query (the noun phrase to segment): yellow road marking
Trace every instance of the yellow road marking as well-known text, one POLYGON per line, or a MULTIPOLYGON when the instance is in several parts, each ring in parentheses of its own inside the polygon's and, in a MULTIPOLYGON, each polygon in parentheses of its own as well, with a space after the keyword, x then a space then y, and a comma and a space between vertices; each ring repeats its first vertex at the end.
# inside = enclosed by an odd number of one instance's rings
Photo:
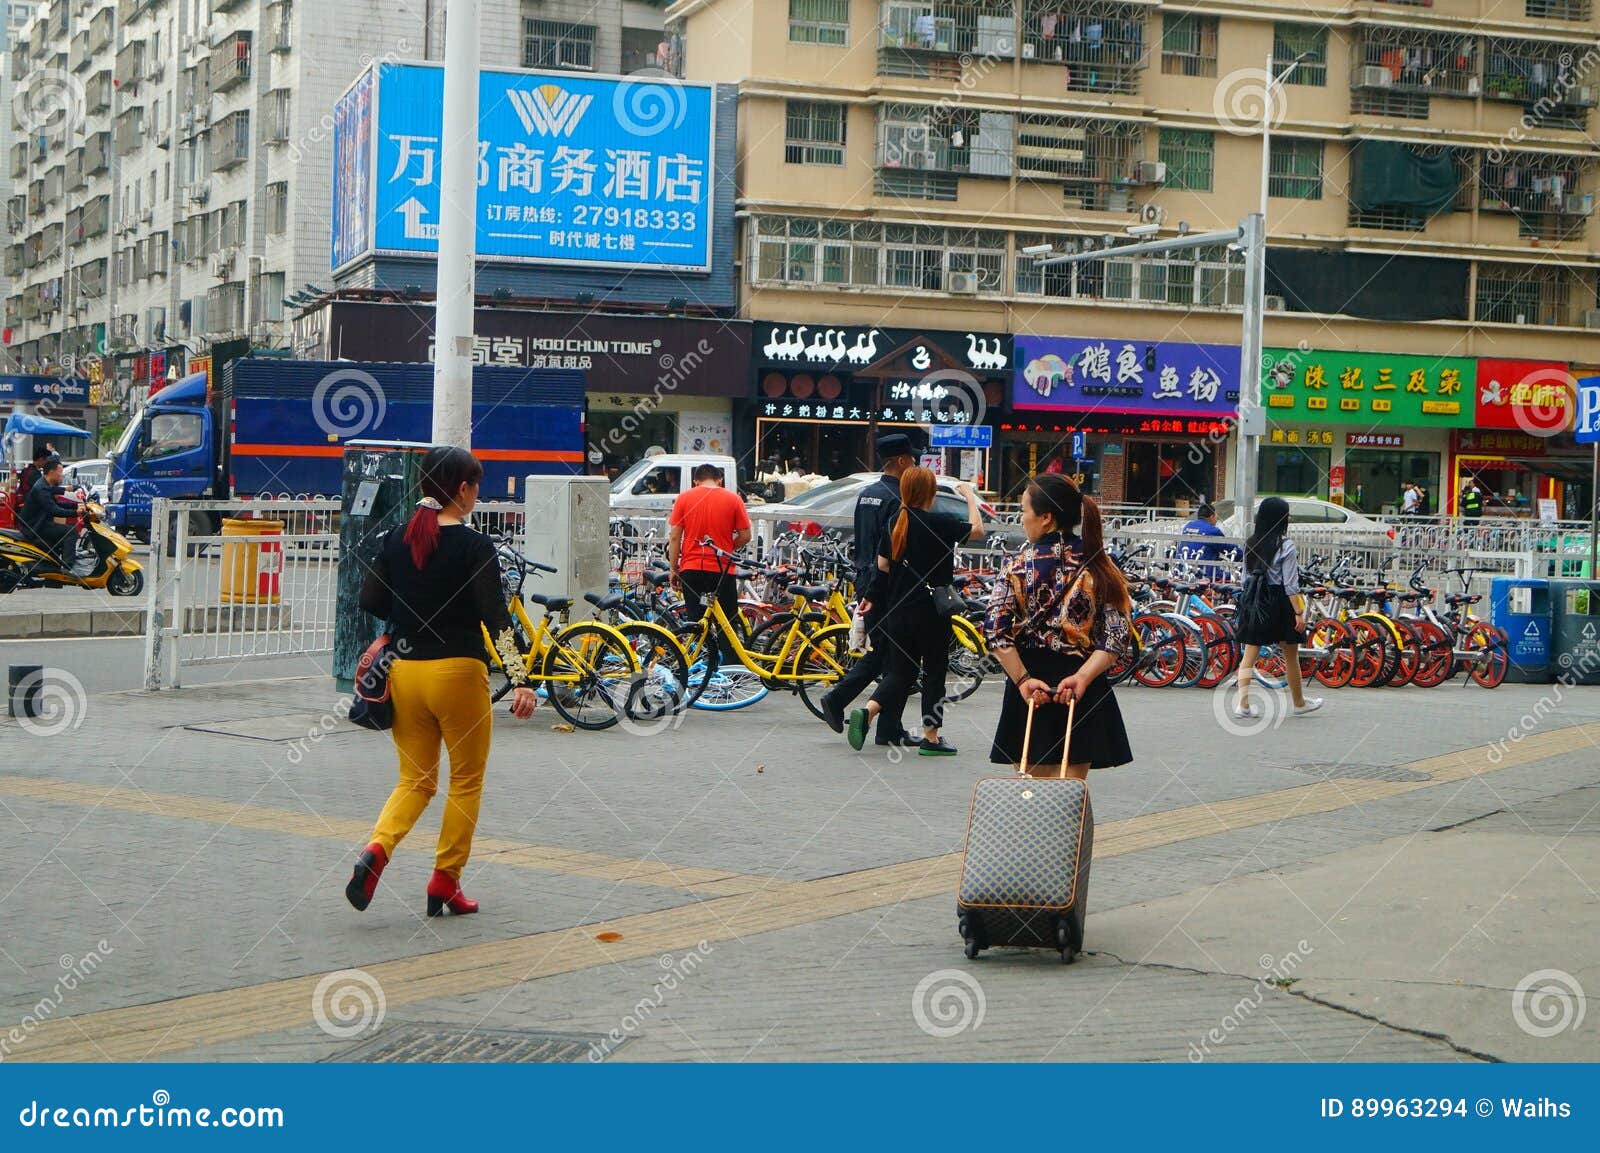
MULTIPOLYGON (((371 823, 181 795, 154 793, 145 790, 16 776, 0 776, 0 794, 48 803, 83 805, 139 814, 225 825, 236 828, 337 841, 354 848, 365 844, 371 832, 371 823)), ((670 888, 708 896, 722 896, 751 891, 771 884, 770 879, 703 867, 669 864, 653 860, 617 858, 570 848, 533 845, 499 838, 477 837, 474 843, 474 860, 619 882, 670 888)), ((438 830, 416 827, 413 837, 433 838, 438 830)))
MULTIPOLYGON (((483 943, 365 966, 382 987, 387 1007, 471 994, 612 963, 646 958, 953 892, 959 880, 961 854, 952 854, 708 900, 660 911, 495 942, 483 943), (601 932, 620 933, 620 940, 602 944, 594 937, 601 932)), ((29 1039, 24 1056, 29 1061, 143 1060, 312 1024, 312 995, 321 974, 48 1021, 29 1039)), ((1349 780, 1325 782, 1111 822, 1097 829, 1095 856, 1107 857, 1357 805, 1592 747, 1600 737, 1600 723, 1530 736, 1492 762, 1489 745, 1409 763, 1404 768, 1429 774, 1430 780, 1405 782, 1349 780)))

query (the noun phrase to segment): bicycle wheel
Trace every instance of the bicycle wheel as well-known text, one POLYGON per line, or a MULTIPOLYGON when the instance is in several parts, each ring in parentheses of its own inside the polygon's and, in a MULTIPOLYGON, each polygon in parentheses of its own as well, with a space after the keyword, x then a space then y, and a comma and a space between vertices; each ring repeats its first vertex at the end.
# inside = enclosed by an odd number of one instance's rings
POLYGON ((807 708, 819 719, 825 719, 820 702, 822 696, 850 668, 854 660, 849 647, 850 626, 835 624, 822 627, 798 640, 795 651, 781 672, 789 677, 825 675, 827 679, 791 680, 791 687, 796 688, 807 708))
POLYGON ((723 664, 711 669, 693 703, 692 708, 711 711, 732 711, 753 705, 766 697, 770 691, 761 677, 741 664, 723 664))
POLYGON ((771 616, 751 634, 750 638, 744 642, 747 648, 753 652, 771 655, 779 651, 795 618, 793 613, 785 611, 771 616))
POLYGON ((544 657, 540 675, 549 700, 562 718, 577 727, 595 732, 614 726, 626 709, 629 694, 640 667, 633 651, 622 637, 609 627, 588 623, 577 623, 560 630, 544 657))
POLYGON ((982 684, 987 668, 987 650, 981 634, 972 623, 961 617, 952 617, 952 631, 949 650, 946 695, 944 699, 948 702, 964 700, 971 696, 982 684))
POLYGON ((1410 621, 1413 632, 1418 636, 1421 655, 1418 668, 1412 680, 1413 685, 1426 688, 1436 687, 1449 678, 1454 670, 1451 641, 1448 633, 1433 621, 1421 618, 1410 621))
POLYGON ((642 683, 627 697, 627 712, 632 720, 653 720, 672 715, 686 707, 689 660, 686 652, 673 634, 660 625, 630 619, 613 626, 629 645, 639 665, 636 679, 642 683))
POLYGON ((1109 683, 1113 686, 1120 685, 1130 677, 1133 671, 1144 658, 1141 637, 1137 628, 1130 629, 1129 644, 1116 656, 1106 674, 1109 683))
POLYGON ((1142 614, 1133 620, 1133 629, 1139 635, 1140 656, 1132 668, 1132 677, 1141 684, 1151 687, 1168 687, 1183 673, 1186 657, 1186 641, 1180 630, 1170 620, 1151 614, 1142 614))
POLYGON ((1408 622, 1402 619, 1395 619, 1394 624, 1404 642, 1400 649, 1395 671, 1389 682, 1391 686, 1401 687, 1410 684, 1420 664, 1421 658, 1421 649, 1416 635, 1408 622))
POLYGON ((1302 657, 1302 673, 1308 673, 1321 683, 1332 688, 1340 688, 1349 685, 1354 673, 1355 661, 1350 633, 1346 626, 1337 620, 1325 619, 1314 624, 1309 631, 1307 647, 1323 651, 1328 655, 1308 661, 1302 657))
POLYGON ((1471 679, 1486 688, 1497 688, 1505 679, 1508 664, 1509 638, 1504 631, 1494 626, 1480 623, 1472 628, 1467 637, 1463 648, 1474 652, 1469 665, 1471 679))
POLYGON ((1374 687, 1387 668, 1387 646, 1385 638, 1374 623, 1362 618, 1353 618, 1345 623, 1350 636, 1353 660, 1353 669, 1350 684, 1359 688, 1374 687))
POLYGON ((1178 675, 1172 683, 1172 687, 1186 688, 1195 686, 1207 670, 1207 657, 1206 646, 1200 628, 1192 619, 1175 614, 1158 614, 1170 622, 1183 638, 1184 646, 1184 660, 1178 675))
POLYGON ((1231 627, 1215 615, 1195 617, 1205 648, 1204 671, 1196 683, 1203 688, 1214 688, 1229 676, 1236 669, 1240 653, 1231 627))

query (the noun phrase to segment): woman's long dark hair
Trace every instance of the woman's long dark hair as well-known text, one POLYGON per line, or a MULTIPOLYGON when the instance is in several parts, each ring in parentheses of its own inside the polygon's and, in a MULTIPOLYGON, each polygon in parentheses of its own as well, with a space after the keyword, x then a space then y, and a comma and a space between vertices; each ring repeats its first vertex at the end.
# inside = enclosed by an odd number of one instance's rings
POLYGON ((1246 571, 1256 572, 1265 571, 1276 557, 1288 530, 1289 518, 1289 506, 1282 497, 1266 497, 1256 511, 1254 530, 1246 542, 1246 571))
MULTIPOLYGON (((438 446, 429 450, 423 460, 420 472, 420 486, 423 496, 436 501, 447 510, 455 503, 462 485, 479 483, 483 475, 483 466, 469 450, 455 446, 438 446)), ((404 538, 416 569, 422 569, 435 551, 440 535, 439 511, 425 505, 418 505, 405 530, 404 538)))
POLYGON ((1067 476, 1057 473, 1037 476, 1027 485, 1026 492, 1035 515, 1050 514, 1059 530, 1065 533, 1077 530, 1083 545, 1084 562, 1093 579, 1097 598, 1102 605, 1126 611, 1131 607, 1129 593, 1123 574, 1104 549, 1102 518, 1097 502, 1082 493, 1067 476))

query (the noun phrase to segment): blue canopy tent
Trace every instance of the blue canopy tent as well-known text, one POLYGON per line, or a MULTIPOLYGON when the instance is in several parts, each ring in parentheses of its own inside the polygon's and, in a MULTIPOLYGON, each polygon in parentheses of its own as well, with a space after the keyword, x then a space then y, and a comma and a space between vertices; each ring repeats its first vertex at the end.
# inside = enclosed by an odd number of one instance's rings
POLYGON ((7 417, 3 430, 0 434, 0 443, 5 458, 9 459, 14 443, 23 436, 74 438, 90 438, 91 434, 85 430, 33 413, 13 412, 7 417))

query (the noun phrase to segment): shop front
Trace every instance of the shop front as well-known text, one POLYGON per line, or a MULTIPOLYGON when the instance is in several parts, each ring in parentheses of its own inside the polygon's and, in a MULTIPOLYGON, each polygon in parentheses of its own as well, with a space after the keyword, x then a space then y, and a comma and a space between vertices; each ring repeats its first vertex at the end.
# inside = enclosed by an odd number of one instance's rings
POLYGON ((1453 440, 1451 492, 1458 496, 1464 481, 1474 479, 1484 498, 1484 512, 1491 514, 1584 520, 1589 516, 1592 487, 1592 450, 1576 444, 1572 432, 1576 401, 1574 378, 1564 363, 1481 359, 1479 363, 1475 428, 1458 432, 1453 440))
POLYGON ((1086 489, 1106 502, 1182 508, 1219 498, 1224 492, 1227 440, 1238 405, 1239 348, 1171 342, 1133 342, 1094 338, 1016 336, 1014 354, 1017 367, 1011 390, 1011 417, 1001 429, 1004 493, 1015 494, 1038 472, 1061 471, 1079 477, 1086 489))
POLYGON ((1477 362, 1470 359, 1269 348, 1263 356, 1263 405, 1269 422, 1260 452, 1259 492, 1320 497, 1370 515, 1398 513, 1407 483, 1422 486, 1430 511, 1439 511, 1448 494, 1441 490, 1452 431, 1472 426, 1477 362))
MULTIPOLYGON (((884 429, 958 425, 991 426, 998 421, 1012 361, 1010 337, 1001 334, 907 329, 845 328, 757 322, 751 332, 752 397, 735 415, 749 432, 756 462, 788 470, 837 477, 877 467, 872 443, 884 429)), ((996 483, 990 450, 982 447, 955 447, 931 452, 928 463, 944 472, 969 476, 986 489, 996 483)))
MULTIPOLYGON (((69 459, 93 454, 98 427, 98 412, 90 403, 90 384, 86 378, 0 374, 0 426, 14 412, 38 415, 86 430, 92 436, 88 439, 58 440, 55 446, 69 459)), ((33 446, 31 437, 21 437, 21 443, 0 446, 0 466, 4 465, 8 452, 14 462, 30 460, 33 446)))
MULTIPOLYGON (((548 312, 505 308, 479 308, 475 314, 474 364, 584 372, 590 407, 587 428, 590 471, 614 475, 653 450, 732 453, 733 399, 746 395, 749 366, 749 323, 653 315, 548 312)), ((295 355, 307 359, 432 361, 434 352, 433 308, 385 302, 335 300, 295 320, 295 355)))

